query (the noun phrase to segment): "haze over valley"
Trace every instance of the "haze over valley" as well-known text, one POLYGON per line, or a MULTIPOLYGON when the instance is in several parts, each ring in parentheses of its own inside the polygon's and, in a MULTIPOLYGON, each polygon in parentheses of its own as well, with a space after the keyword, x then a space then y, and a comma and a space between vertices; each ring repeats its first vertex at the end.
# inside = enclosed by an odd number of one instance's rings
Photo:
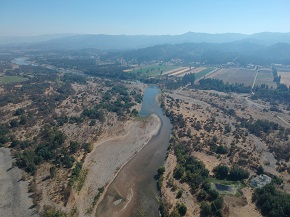
POLYGON ((154 1, 138 2, 128 0, 120 2, 108 1, 56 1, 42 2, 32 1, 1 2, 0 17, 1 22, 0 44, 0 216, 11 217, 20 216, 67 217, 89 216, 106 217, 150 216, 177 217, 221 216, 230 217, 290 216, 290 57, 289 2, 283 0, 278 4, 271 1, 253 2, 248 0, 230 2, 223 0, 216 3, 209 1, 196 2, 154 1))

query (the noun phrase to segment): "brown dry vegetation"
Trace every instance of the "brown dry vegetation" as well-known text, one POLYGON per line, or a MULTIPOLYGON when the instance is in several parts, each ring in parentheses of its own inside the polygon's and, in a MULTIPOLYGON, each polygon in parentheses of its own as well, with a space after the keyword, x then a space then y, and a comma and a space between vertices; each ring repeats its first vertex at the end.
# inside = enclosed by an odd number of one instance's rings
MULTIPOLYGON (((20 85, 16 84, 3 85, 0 90, 1 102, 0 113, 1 117, 0 124, 7 126, 9 129, 8 137, 10 141, 4 145, 8 147, 15 141, 15 147, 12 147, 12 152, 21 159, 21 154, 45 142, 40 136, 45 126, 54 127, 66 138, 59 152, 66 151, 68 153, 71 147, 70 142, 73 141, 80 145, 75 152, 70 154, 75 160, 72 167, 61 166, 54 161, 45 161, 37 165, 35 173, 24 173, 24 176, 30 183, 29 189, 32 194, 33 201, 39 212, 43 211, 46 206, 69 212, 77 212, 73 206, 69 211, 65 208, 68 200, 73 189, 78 188, 80 191, 88 173, 83 167, 78 177, 83 176, 83 180, 79 179, 73 180, 72 173, 77 164, 81 165, 85 160, 87 153, 93 149, 95 144, 101 139, 111 138, 124 132, 124 127, 128 125, 128 121, 135 123, 134 114, 130 112, 134 109, 140 110, 140 98, 143 92, 145 85, 139 83, 119 82, 103 79, 89 79, 86 83, 65 81, 61 79, 63 75, 55 74, 47 75, 39 73, 34 78, 20 85), (115 109, 105 107, 107 102, 108 106, 113 104, 123 96, 118 91, 125 91, 131 102, 130 107, 126 110, 119 106, 118 114, 112 110, 115 109), (103 119, 92 119, 83 115, 84 109, 91 109, 102 102, 105 103, 103 110, 103 119), (30 147, 21 147, 21 144, 26 141, 33 145, 30 147), (21 115, 15 115, 16 111, 21 111, 21 115), (25 122, 21 123, 22 118, 25 118, 25 122), (109 94, 105 100, 103 97, 109 94), (52 176, 51 168, 54 171, 52 176)), ((123 163, 135 154, 135 149, 124 156, 123 163)), ((118 165, 112 172, 113 175, 122 165, 118 165)), ((151 136, 150 132, 147 138, 147 134, 142 134, 147 140, 151 136)), ((125 105, 126 101, 121 101, 121 105, 125 105)), ((111 180, 106 180, 105 184, 111 180)), ((93 177, 94 180, 99 177, 93 177)))
MULTIPOLYGON (((279 132, 273 131, 267 135, 263 134, 259 137, 249 133, 248 129, 239 127, 240 123, 238 117, 255 120, 262 119, 271 121, 278 124, 283 127, 289 128, 289 124, 282 120, 290 118, 288 112, 277 113, 269 110, 270 104, 259 100, 254 102, 248 99, 247 95, 228 93, 223 93, 212 91, 179 90, 171 93, 168 92, 164 94, 165 108, 170 117, 172 116, 179 117, 178 120, 184 120, 183 124, 175 124, 173 134, 182 142, 188 144, 192 151, 192 156, 203 162, 205 166, 213 176, 213 168, 221 163, 230 166, 236 165, 246 169, 252 175, 256 174, 258 167, 262 166, 265 172, 282 178, 284 182, 283 187, 286 192, 289 192, 290 186, 289 182, 290 178, 289 173, 285 172, 290 165, 287 159, 283 159, 279 154, 280 150, 288 146, 288 142, 279 138, 279 132), (225 154, 218 154, 215 149, 219 146, 225 146, 229 151, 225 154), (283 119, 279 118, 283 115, 283 119)), ((190 194, 189 186, 185 183, 181 183, 173 178, 173 171, 176 166, 176 160, 173 152, 171 150, 165 163, 165 172, 163 176, 162 193, 164 204, 168 207, 171 212, 176 205, 181 202, 187 205, 189 213, 187 216, 194 216, 198 215, 199 203, 194 195, 190 194), (182 195, 182 200, 177 200, 176 196, 178 189, 183 189, 186 193, 182 195)), ((242 195, 238 197, 229 195, 224 197, 225 204, 223 212, 225 216, 261 216, 257 210, 251 200, 251 187, 247 184, 242 190, 242 195)), ((222 69, 222 74, 226 71, 222 69)), ((229 68, 226 72, 230 72, 229 68)))

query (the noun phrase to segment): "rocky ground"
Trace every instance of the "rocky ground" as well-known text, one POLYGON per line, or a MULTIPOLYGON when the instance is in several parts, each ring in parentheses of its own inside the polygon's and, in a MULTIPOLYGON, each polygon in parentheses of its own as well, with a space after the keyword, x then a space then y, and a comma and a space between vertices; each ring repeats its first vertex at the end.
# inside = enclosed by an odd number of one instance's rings
POLYGON ((13 160, 10 154, 10 150, 7 148, 0 148, 0 187, 1 185, 0 192, 0 216, 6 217, 27 216, 34 216, 34 217, 38 216, 33 206, 32 200, 28 191, 28 182, 22 179, 22 171, 16 167, 12 167, 13 160))

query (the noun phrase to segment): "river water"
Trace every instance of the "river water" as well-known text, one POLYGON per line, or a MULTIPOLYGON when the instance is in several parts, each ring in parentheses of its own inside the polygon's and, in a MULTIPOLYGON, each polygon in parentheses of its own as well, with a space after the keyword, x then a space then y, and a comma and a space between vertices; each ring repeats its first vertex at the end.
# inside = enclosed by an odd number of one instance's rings
POLYGON ((76 73, 79 75, 83 75, 82 73, 78 73, 77 72, 73 70, 60 68, 50 65, 45 65, 47 64, 40 65, 36 63, 32 62, 29 61, 29 58, 25 57, 18 57, 20 58, 16 58, 12 60, 12 63, 19 65, 27 65, 36 66, 40 66, 44 67, 48 69, 55 70, 58 72, 65 73, 69 73, 76 74, 76 73))
POLYGON ((149 86, 145 91, 142 104, 142 108, 139 114, 141 116, 147 116, 151 114, 157 114, 161 121, 161 128, 158 134, 152 138, 149 142, 129 163, 124 166, 109 187, 97 209, 96 216, 101 217, 110 216, 119 216, 123 217, 138 216, 159 216, 158 205, 159 194, 157 190, 156 181, 154 178, 157 174, 157 170, 163 163, 165 159, 167 149, 169 142, 172 126, 169 119, 164 115, 156 100, 159 90, 156 86, 149 86))

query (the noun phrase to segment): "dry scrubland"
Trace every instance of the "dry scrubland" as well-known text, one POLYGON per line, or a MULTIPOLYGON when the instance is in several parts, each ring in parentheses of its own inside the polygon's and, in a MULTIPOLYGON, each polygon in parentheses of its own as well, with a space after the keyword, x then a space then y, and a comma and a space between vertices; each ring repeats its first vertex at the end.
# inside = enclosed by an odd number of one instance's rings
MULTIPOLYGON (((175 124, 173 131, 173 135, 176 139, 177 143, 187 145, 191 151, 191 155, 204 163, 205 167, 209 170, 209 174, 213 176, 213 168, 220 164, 231 166, 236 165, 250 172, 250 176, 255 175, 258 168, 262 166, 265 172, 274 175, 283 179, 283 187, 286 192, 290 193, 290 169, 290 163, 281 157, 281 150, 285 149, 290 144, 279 140, 279 132, 273 131, 267 135, 263 134, 259 137, 251 133, 245 128, 239 128, 240 123, 237 117, 256 120, 260 119, 272 121, 286 128, 290 127, 288 123, 290 119, 289 113, 284 110, 285 108, 281 107, 283 113, 272 112, 267 109, 270 105, 259 100, 254 102, 249 99, 247 95, 222 93, 214 91, 205 91, 181 90, 173 92, 168 92, 164 94, 165 108, 169 116, 177 118, 175 124), (228 151, 224 154, 217 154, 216 148, 220 146, 226 147, 228 151)), ((186 205, 188 213, 184 216, 199 216, 199 210, 200 202, 198 202, 196 196, 198 192, 192 194, 188 184, 180 182, 174 178, 174 170, 177 164, 176 156, 171 148, 164 165, 165 169, 163 176, 162 187, 161 191, 164 204, 171 213, 179 202, 186 205), (181 198, 177 199, 178 191, 183 191, 181 198)), ((261 216, 253 204, 251 199, 253 190, 246 180, 244 185, 240 186, 240 193, 236 195, 225 195, 223 212, 224 216, 261 216)), ((223 69, 213 75, 216 78, 223 78, 225 81, 235 83, 241 70, 223 69)), ((239 81, 246 81, 246 76, 251 76, 255 75, 255 71, 245 70, 246 74, 239 81)))
POLYGON ((160 126, 159 118, 153 116, 147 120, 140 120, 135 117, 137 110, 140 110, 143 91, 146 86, 139 83, 121 82, 111 81, 107 79, 89 79, 85 84, 84 77, 68 77, 52 74, 39 73, 26 83, 3 85, 0 89, 0 94, 3 99, 0 109, 1 118, 0 122, 1 126, 8 126, 8 142, 3 145, 11 148, 12 155, 16 154, 16 161, 23 170, 15 169, 15 159, 13 165, 10 152, 1 151, 5 160, 1 165, 1 183, 8 188, 1 192, 2 198, 0 210, 0 216, 21 216, 16 213, 32 213, 59 210, 77 216, 92 215, 98 199, 101 195, 100 188, 105 188, 122 166, 140 150, 158 130, 160 126), (46 148, 39 152, 45 143, 47 147, 57 147, 57 151, 52 156, 46 148), (35 152, 45 157, 35 166, 35 152), (46 144, 47 141, 53 141, 55 145, 46 144), (49 136, 44 140, 44 133, 49 136), (53 159, 55 155, 59 155, 57 159, 53 159))

